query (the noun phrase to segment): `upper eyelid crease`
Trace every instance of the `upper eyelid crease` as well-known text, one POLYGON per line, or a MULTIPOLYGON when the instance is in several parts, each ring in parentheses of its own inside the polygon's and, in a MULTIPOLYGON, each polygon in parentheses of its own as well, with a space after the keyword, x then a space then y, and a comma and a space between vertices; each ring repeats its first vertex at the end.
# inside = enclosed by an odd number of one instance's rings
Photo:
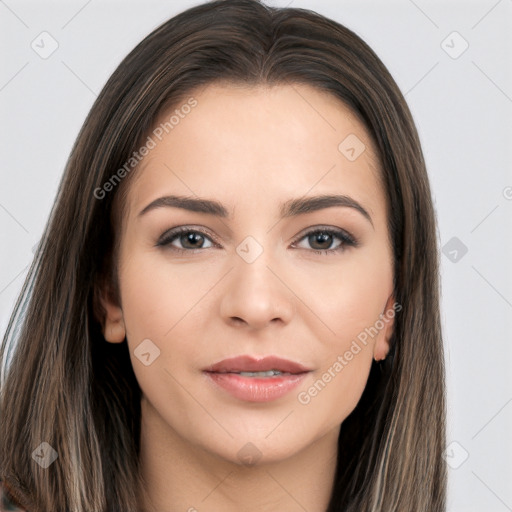
MULTIPOLYGON (((345 245, 351 245, 355 247, 359 246, 359 240, 342 228, 337 228, 318 225, 307 230, 295 238, 293 244, 296 244, 305 238, 315 233, 327 232, 342 240, 345 245)), ((198 233, 208 238, 216 245, 218 245, 218 243, 214 236, 200 228, 189 226, 178 226, 163 233, 157 242, 156 246, 164 246, 170 244, 170 241, 179 238, 180 235, 184 233, 198 233)))
MULTIPOLYGON (((374 227, 373 221, 367 210, 359 203, 349 196, 341 195, 321 195, 319 196, 300 198, 287 201, 282 204, 280 211, 281 218, 296 216, 335 206, 342 207, 349 207, 354 209, 363 215, 370 223, 374 227)), ((138 216, 139 218, 151 210, 162 207, 171 207, 183 209, 189 211, 208 214, 223 218, 228 218, 231 216, 227 209, 218 201, 195 197, 170 195, 160 197, 150 203, 139 212, 138 216)))

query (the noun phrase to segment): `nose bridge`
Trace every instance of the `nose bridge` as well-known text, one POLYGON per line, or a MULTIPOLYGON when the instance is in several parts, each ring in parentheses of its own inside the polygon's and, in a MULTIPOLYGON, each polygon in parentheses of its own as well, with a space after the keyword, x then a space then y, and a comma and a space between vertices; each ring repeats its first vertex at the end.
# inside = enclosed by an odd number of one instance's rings
MULTIPOLYGON (((226 321, 232 321, 243 322, 252 327, 260 328, 277 319, 283 322, 289 322, 293 309, 292 294, 277 276, 280 267, 277 256, 279 252, 270 247, 266 247, 252 236, 247 236, 236 248, 236 252, 233 256, 234 269, 231 273, 222 301, 221 313, 226 321)), ((268 236, 264 239, 268 242, 272 238, 268 236)))

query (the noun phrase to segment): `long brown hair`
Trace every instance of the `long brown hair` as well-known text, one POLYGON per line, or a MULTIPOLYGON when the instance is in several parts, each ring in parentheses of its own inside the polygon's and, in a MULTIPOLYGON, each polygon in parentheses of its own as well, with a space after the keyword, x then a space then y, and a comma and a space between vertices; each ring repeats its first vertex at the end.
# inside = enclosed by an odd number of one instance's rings
POLYGON ((97 299, 102 285, 118 298, 116 253, 127 185, 137 170, 125 167, 163 111, 183 103, 200 87, 219 81, 249 85, 308 84, 337 96, 361 119, 378 149, 381 176, 388 200, 388 228, 393 247, 395 300, 404 307, 396 317, 391 350, 385 361, 373 364, 361 401, 340 427, 337 469, 328 512, 440 512, 445 510, 446 470, 444 459, 445 431, 444 361, 440 323, 437 232, 429 182, 415 124, 401 92, 383 63, 362 39, 346 27, 307 9, 268 7, 256 0, 217 0, 188 9, 159 26, 130 52, 108 80, 86 119, 70 155, 47 226, 5 334, 0 350, 2 366, 11 357, 0 388, 0 477, 30 511, 137 512, 141 480, 139 469, 140 390, 131 366, 126 340, 121 344, 106 343, 101 330, 103 315, 97 299), (59 456, 47 469, 33 461, 33 453, 45 441, 59 456))

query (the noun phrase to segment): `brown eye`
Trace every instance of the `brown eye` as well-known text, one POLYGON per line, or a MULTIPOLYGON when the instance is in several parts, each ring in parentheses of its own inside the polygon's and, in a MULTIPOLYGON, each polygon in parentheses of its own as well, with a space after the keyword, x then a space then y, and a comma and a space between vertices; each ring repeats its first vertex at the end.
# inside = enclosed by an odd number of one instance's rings
POLYGON ((212 241, 206 234, 201 231, 185 227, 181 227, 165 232, 160 238, 156 245, 169 247, 170 249, 184 252, 188 251, 192 251, 196 249, 206 249, 211 247, 214 245, 206 246, 204 244, 212 241), (176 247, 176 241, 180 245, 176 247))
MULTIPOLYGON (((316 229, 307 233, 299 239, 299 241, 306 240, 314 253, 323 254, 335 254, 351 246, 357 246, 357 243, 355 239, 345 231, 330 228, 328 229, 316 229), (336 245, 332 247, 334 242, 336 245)), ((307 247, 298 247, 303 248, 307 249, 307 247)))
POLYGON ((195 248, 201 248, 204 243, 205 238, 202 234, 195 232, 188 232, 177 236, 181 244, 186 248, 194 249, 195 248))
POLYGON ((308 235, 308 241, 313 249, 317 249, 322 250, 331 248, 332 242, 333 244, 334 239, 333 235, 327 232, 316 232, 316 233, 308 235))

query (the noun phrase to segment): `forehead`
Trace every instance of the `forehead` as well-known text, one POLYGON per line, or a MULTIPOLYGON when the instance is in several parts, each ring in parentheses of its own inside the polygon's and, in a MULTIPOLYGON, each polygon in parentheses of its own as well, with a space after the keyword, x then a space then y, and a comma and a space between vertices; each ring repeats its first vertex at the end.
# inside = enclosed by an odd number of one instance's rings
POLYGON ((331 94, 308 85, 300 84, 249 87, 235 84, 211 84, 192 93, 181 103, 160 115, 150 135, 153 147, 140 163, 128 194, 130 214, 134 214, 143 207, 143 203, 168 192, 223 198, 228 205, 258 199, 260 206, 266 203, 271 208, 276 199, 300 195, 338 192, 354 194, 371 202, 370 211, 386 201, 381 185, 378 157, 372 141, 364 126, 353 112, 342 102, 331 94), (194 108, 183 108, 191 97, 196 101, 194 108))

